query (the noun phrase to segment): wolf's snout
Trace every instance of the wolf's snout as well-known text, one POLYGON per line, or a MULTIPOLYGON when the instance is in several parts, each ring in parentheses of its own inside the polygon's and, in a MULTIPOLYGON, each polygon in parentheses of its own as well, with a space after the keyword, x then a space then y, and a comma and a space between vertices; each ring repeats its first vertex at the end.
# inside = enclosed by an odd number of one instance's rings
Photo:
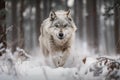
POLYGON ((64 35, 63 33, 59 33, 59 39, 63 39, 64 35))
POLYGON ((63 33, 59 33, 59 36, 62 37, 63 37, 63 33))

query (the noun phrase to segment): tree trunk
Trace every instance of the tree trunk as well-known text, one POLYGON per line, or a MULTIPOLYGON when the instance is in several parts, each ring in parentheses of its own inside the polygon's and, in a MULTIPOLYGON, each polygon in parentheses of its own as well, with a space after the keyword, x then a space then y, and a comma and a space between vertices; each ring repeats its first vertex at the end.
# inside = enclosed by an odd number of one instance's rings
POLYGON ((47 6, 48 0, 43 0, 43 6, 44 4, 43 8, 44 6, 43 10, 44 12, 43 13, 43 17, 44 15, 43 19, 47 18, 48 14, 48 6, 47 8, 48 4, 47 6))
POLYGON ((17 46, 18 41, 17 30, 17 13, 16 15, 17 7, 17 1, 16 0, 12 0, 12 8, 11 6, 12 10, 12 23, 13 27, 12 34, 12 42, 13 40, 12 48, 12 52, 14 52, 17 46))
MULTIPOLYGON (((120 10, 119 10, 119 7, 115 7, 114 12, 115 12, 115 20, 114 20, 115 21, 114 32, 115 32, 115 44, 116 44, 116 51, 117 53, 120 53, 120 10)), ((118 4, 118 2, 115 2, 115 5, 117 5, 118 4)), ((120 4, 120 3, 119 3, 120 4)), ((119 5, 120 6, 120 5, 119 5)))
POLYGON ((30 24, 29 28, 30 26, 29 32, 31 32, 27 35, 29 35, 29 42, 27 43, 28 45, 28 50, 31 50, 32 49, 34 44, 33 43, 33 32, 34 34, 33 30, 34 31, 33 29, 34 25, 33 27, 33 22, 31 16, 32 18, 32 11, 33 5, 31 4, 33 4, 32 0, 29 0, 30 6, 30 13, 29 11, 30 15, 29 18, 30 24))
MULTIPOLYGON (((36 16, 35 14, 36 18, 36 24, 35 22, 36 28, 36 33, 37 35, 36 34, 37 38, 37 43, 38 43, 38 39, 40 35, 40 29, 41 19, 40 14, 41 16, 41 11, 40 4, 41 0, 36 0, 36 6, 35 4, 36 8, 36 16)), ((38 44, 36 45, 38 46, 38 44)))
MULTIPOLYGON (((68 0, 65 0, 65 10, 68 10, 69 8, 67 4, 68 0)), ((80 0, 80 1, 81 1, 82 0, 80 0)))
POLYGON ((43 12, 44 18, 43 19, 47 18, 49 15, 51 9, 52 9, 51 5, 52 1, 48 0, 43 0, 44 10, 43 8, 44 14, 43 12))
POLYGON ((87 0, 87 14, 88 12, 87 21, 87 40, 89 41, 87 41, 90 48, 91 48, 95 47, 92 45, 94 45, 94 41, 93 40, 94 38, 93 33, 94 35, 93 27, 94 25, 92 24, 96 22, 93 22, 93 20, 95 16, 93 14, 93 0, 87 0))
POLYGON ((18 45, 20 48, 24 48, 24 34, 23 21, 23 17, 24 5, 24 0, 20 0, 20 13, 19 20, 18 33, 18 45))
POLYGON ((93 40, 94 38, 93 42, 94 41, 93 45, 95 49, 96 54, 97 53, 99 49, 98 46, 99 42, 98 44, 99 40, 98 42, 99 38, 98 40, 98 22, 99 18, 97 12, 97 4, 96 6, 97 2, 96 0, 93 0, 93 17, 94 15, 93 20, 93 32, 94 30, 93 35, 93 40))
POLYGON ((6 41, 6 32, 5 19, 6 15, 5 14, 5 1, 4 0, 0 0, 0 46, 1 44, 0 48, 1 50, 0 51, 0 55, 1 57, 4 52, 5 54, 5 50, 7 46, 6 41))
POLYGON ((78 29, 77 30, 77 34, 80 38, 81 40, 83 37, 83 31, 82 33, 83 29, 83 17, 82 12, 83 8, 83 4, 82 0, 75 0, 74 5, 75 10, 74 8, 75 12, 74 10, 75 20, 75 22, 78 29))
POLYGON ((107 51, 106 50, 105 37, 105 33, 103 29, 105 27, 104 23, 104 19, 103 16, 104 18, 102 11, 101 10, 103 3, 104 5, 104 0, 97 0, 97 26, 98 30, 97 28, 98 32, 98 37, 99 37, 98 41, 99 45, 98 43, 99 47, 99 50, 100 54, 106 54, 107 51))
POLYGON ((87 30, 88 40, 87 38, 89 46, 95 49, 96 52, 98 52, 98 34, 97 21, 97 16, 96 5, 96 3, 97 5, 96 0, 87 0, 87 10, 88 14, 87 21, 87 30))

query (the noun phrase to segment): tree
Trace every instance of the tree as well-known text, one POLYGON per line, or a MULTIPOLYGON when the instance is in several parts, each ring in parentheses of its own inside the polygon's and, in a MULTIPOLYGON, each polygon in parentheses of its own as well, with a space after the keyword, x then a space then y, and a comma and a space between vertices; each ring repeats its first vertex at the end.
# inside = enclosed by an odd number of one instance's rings
POLYGON ((87 0, 87 14, 88 12, 87 19, 87 40, 89 41, 87 41, 89 46, 92 47, 93 47, 93 0, 91 1, 92 0, 87 0))
POLYGON ((1 48, 0 52, 0 56, 4 53, 7 46, 6 41, 6 32, 5 19, 6 15, 5 14, 5 1, 4 0, 0 0, 0 50, 1 48), (1 52, 1 50, 2 50, 2 51, 1 52))
POLYGON ((37 42, 38 44, 38 39, 40 35, 40 29, 41 19, 40 15, 41 17, 41 11, 40 4, 41 0, 36 0, 35 4, 36 10, 36 15, 35 13, 36 19, 35 23, 36 21, 35 26, 36 24, 36 30, 37 36, 36 34, 37 38, 37 42))
POLYGON ((44 4, 43 8, 44 7, 43 11, 44 11, 43 15, 44 13, 44 19, 48 17, 51 9, 53 8, 51 8, 52 0, 51 1, 49 0, 43 0, 43 6, 44 4))
POLYGON ((17 29, 17 13, 16 15, 17 7, 17 0, 12 0, 12 23, 13 27, 12 34, 12 42, 13 40, 12 49, 13 53, 14 52, 16 48, 16 47, 18 44, 17 45, 18 40, 17 29))
POLYGON ((98 35, 97 22, 97 17, 96 4, 96 0, 87 0, 87 10, 88 14, 87 19, 87 33, 88 37, 87 35, 88 40, 87 38, 89 46, 97 49, 95 50, 98 50, 98 35))
POLYGON ((68 4, 67 5, 68 0, 65 0, 65 9, 68 10, 69 9, 68 4))
POLYGON ((115 0, 114 4, 115 10, 114 8, 115 14, 115 19, 114 17, 115 21, 114 19, 115 23, 114 30, 115 34, 115 38, 116 50, 117 53, 120 53, 120 7, 119 9, 120 5, 120 1, 119 0, 115 0))
POLYGON ((99 42, 98 39, 99 41, 98 36, 98 24, 97 26, 98 22, 98 18, 97 9, 96 3, 97 4, 96 0, 93 0, 93 17, 94 15, 93 20, 93 26, 94 34, 93 32, 94 37, 93 35, 94 39, 93 41, 95 42, 93 44, 96 51, 97 53, 98 51, 98 46, 99 42))
POLYGON ((77 28, 78 33, 77 31, 78 35, 78 37, 79 35, 81 40, 83 37, 83 1, 81 0, 75 0, 74 5, 74 12, 76 25, 78 29, 77 28))
POLYGON ((18 45, 20 48, 24 48, 24 35, 23 22, 23 17, 24 5, 24 0, 20 0, 20 13, 19 20, 18 33, 18 45))

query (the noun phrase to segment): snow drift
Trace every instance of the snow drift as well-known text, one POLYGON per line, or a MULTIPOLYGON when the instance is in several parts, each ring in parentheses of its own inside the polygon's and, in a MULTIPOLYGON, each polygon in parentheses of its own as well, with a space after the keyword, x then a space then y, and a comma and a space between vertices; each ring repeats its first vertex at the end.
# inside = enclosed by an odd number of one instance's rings
MULTIPOLYGON (((91 56, 85 57, 79 57, 82 55, 76 53, 76 55, 71 54, 71 55, 66 63, 63 67, 55 68, 54 67, 54 66, 46 64, 45 59, 42 55, 32 56, 28 55, 23 49, 17 48, 17 49, 13 54, 10 49, 6 49, 6 53, 1 56, 0 57, 0 80, 120 80, 120 58, 115 59, 116 57, 115 58, 111 58, 107 56, 103 57, 94 56, 90 57, 91 56)), ((52 64, 51 60, 50 63, 51 64, 52 64)))

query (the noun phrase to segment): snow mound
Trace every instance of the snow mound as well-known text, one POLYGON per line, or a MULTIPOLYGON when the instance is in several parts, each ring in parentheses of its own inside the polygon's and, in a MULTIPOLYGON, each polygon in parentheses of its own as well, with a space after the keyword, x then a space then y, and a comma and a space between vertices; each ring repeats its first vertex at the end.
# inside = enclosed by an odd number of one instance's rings
POLYGON ((10 49, 7 49, 5 55, 4 53, 1 57, 0 55, 0 80, 120 80, 120 58, 115 59, 111 58, 104 56, 106 57, 89 57, 81 58, 80 55, 76 54, 76 55, 71 54, 71 55, 64 66, 62 67, 56 68, 49 66, 46 63, 44 58, 42 55, 36 56, 31 56, 26 53, 23 49, 17 48, 17 49, 13 54, 10 49))

